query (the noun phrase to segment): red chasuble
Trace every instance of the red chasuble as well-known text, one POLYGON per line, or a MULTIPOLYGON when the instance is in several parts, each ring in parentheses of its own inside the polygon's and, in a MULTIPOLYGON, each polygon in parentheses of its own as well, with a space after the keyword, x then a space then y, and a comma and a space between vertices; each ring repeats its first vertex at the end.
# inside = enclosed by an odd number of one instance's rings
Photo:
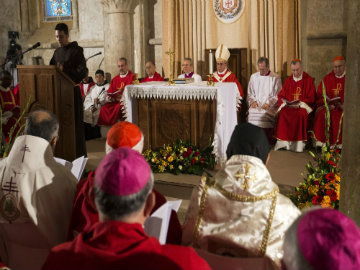
MULTIPOLYGON (((6 115, 7 110, 13 114, 8 120, 7 123, 3 123, 2 127, 2 131, 5 136, 7 140, 11 129, 15 124, 20 114, 19 102, 17 96, 16 97, 11 89, 6 90, 0 86, 3 89, 0 89, 0 101, 3 115, 6 115)), ((19 127, 15 127, 17 128, 14 131, 13 136, 15 136, 19 127)))
MULTIPOLYGON (((93 225, 99 221, 98 213, 94 202, 94 198, 93 189, 95 173, 91 172, 87 178, 82 180, 78 183, 70 221, 68 236, 69 241, 73 240, 76 235, 81 232, 85 232, 89 230, 93 225)), ((176 213, 175 211, 172 211, 170 219, 169 228, 166 242, 172 244, 181 244, 182 233, 182 229, 176 213)), ((166 202, 165 197, 154 189, 152 190, 155 194, 155 205, 152 210, 152 214, 155 211, 166 202)))
POLYGON ((118 221, 97 222, 88 232, 81 233, 72 242, 68 242, 57 246, 52 249, 42 269, 210 269, 207 263, 201 258, 196 253, 191 247, 176 246, 171 244, 161 245, 157 239, 146 235, 140 223, 131 224, 118 221))
POLYGON ((216 82, 234 82, 236 83, 241 97, 244 97, 243 89, 242 88, 234 73, 233 73, 227 69, 225 73, 223 74, 219 74, 218 72, 214 72, 213 81, 216 82))
POLYGON ((111 82, 110 86, 108 90, 108 98, 114 100, 106 103, 101 107, 98 120, 98 125, 111 126, 121 119, 122 115, 122 106, 120 102, 121 97, 124 90, 125 86, 133 83, 134 79, 134 74, 129 70, 127 75, 123 78, 120 77, 120 74, 114 77, 111 82))
POLYGON ((85 84, 81 82, 79 85, 80 91, 82 98, 84 98, 89 94, 91 87, 95 85, 95 82, 91 81, 93 82, 91 82, 87 84, 85 84), (85 92, 84 89, 84 85, 87 85, 87 89, 85 92))
MULTIPOLYGON (((297 141, 307 141, 307 133, 308 113, 305 108, 294 108, 286 106, 280 110, 278 117, 276 136, 279 140, 292 142, 297 141)), ((285 101, 291 102, 297 99, 312 109, 314 107, 315 97, 315 90, 314 79, 303 71, 302 80, 295 82, 292 75, 286 79, 282 88, 278 95, 278 100, 279 108, 285 101)))
MULTIPOLYGON (((323 79, 324 84, 326 89, 326 94, 329 99, 327 102, 330 107, 330 127, 329 132, 330 138, 330 145, 334 145, 336 141, 339 128, 339 124, 340 120, 343 110, 339 105, 343 105, 344 101, 345 76, 337 79, 333 71, 326 75, 323 79), (332 101, 330 101, 335 98, 339 98, 332 101)), ((324 143, 326 141, 325 132, 325 112, 322 81, 320 83, 317 90, 316 97, 316 104, 318 108, 315 115, 314 133, 317 140, 324 143)), ((342 130, 339 137, 339 145, 342 141, 342 130)))
POLYGON ((141 80, 141 83, 155 81, 164 81, 164 80, 159 73, 155 72, 152 78, 149 78, 149 76, 146 77, 141 80))

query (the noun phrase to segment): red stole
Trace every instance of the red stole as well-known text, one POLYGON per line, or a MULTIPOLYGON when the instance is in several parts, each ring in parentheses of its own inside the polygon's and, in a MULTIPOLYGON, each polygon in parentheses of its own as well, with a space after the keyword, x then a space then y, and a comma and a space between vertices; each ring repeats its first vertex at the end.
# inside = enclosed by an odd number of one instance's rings
POLYGON ((241 97, 245 96, 244 95, 243 90, 241 86, 234 73, 233 73, 227 69, 225 73, 224 74, 220 74, 217 72, 214 73, 213 80, 215 82, 234 82, 236 83, 241 97), (217 77, 218 75, 219 79, 217 77), (226 79, 223 79, 224 78, 226 79))
MULTIPOLYGON (((285 141, 307 141, 308 115, 307 111, 303 108, 299 108, 283 107, 279 113, 278 118, 276 135, 277 139, 285 141)), ((286 79, 282 88, 278 95, 278 99, 279 107, 283 102, 283 98, 290 102, 297 99, 307 104, 310 108, 314 108, 315 96, 315 90, 314 79, 306 73, 304 72, 300 81, 295 82, 292 75, 286 79)))
MULTIPOLYGON (((93 225, 99 221, 98 213, 96 207, 95 208, 93 189, 94 182, 95 172, 91 172, 87 178, 80 181, 77 185, 77 189, 74 201, 72 213, 69 226, 68 237, 69 241, 73 240, 75 234, 88 231, 93 225)), ((172 211, 170 219, 168 235, 167 236, 167 243, 176 244, 181 244, 182 230, 176 211, 172 211)), ((155 194, 155 205, 152 210, 152 214, 155 211, 166 202, 165 197, 160 193, 154 189, 152 190, 155 194)))
MULTIPOLYGON (((326 95, 331 99, 340 96, 341 100, 337 102, 342 105, 344 102, 345 76, 337 79, 333 71, 326 75, 320 83, 317 90, 316 97, 316 103, 318 107, 317 111, 316 111, 314 127, 315 138, 319 141, 324 143, 326 141, 325 132, 325 112, 323 92, 323 82, 326 89, 326 95)), ((340 119, 343 111, 336 103, 335 107, 330 110, 330 127, 329 132, 330 137, 329 139, 331 145, 334 145, 336 141, 339 128, 340 119)), ((338 144, 342 144, 342 130, 340 133, 338 144)), ((329 100, 328 103, 329 106, 329 100)))
POLYGON ((86 92, 86 94, 84 88, 84 84, 82 81, 79 85, 80 91, 82 98, 84 98, 88 95, 91 88, 91 87, 95 85, 95 82, 91 81, 93 82, 91 82, 85 85, 88 85, 86 92))
POLYGON ((146 77, 141 80, 141 83, 155 81, 164 81, 164 80, 159 73, 155 72, 152 78, 149 78, 149 76, 146 77))
POLYGON ((126 85, 132 84, 134 80, 134 74, 129 70, 127 75, 121 79, 120 74, 114 77, 111 82, 110 86, 108 90, 108 97, 110 97, 117 100, 115 101, 111 101, 106 103, 101 107, 98 120, 98 125, 111 126, 121 119, 123 114, 122 111, 122 107, 120 100, 126 85))
POLYGON ((205 269, 211 269, 206 262, 196 254, 193 248, 173 245, 161 245, 157 239, 147 236, 141 224, 136 223, 132 224, 116 221, 97 222, 88 232, 84 232, 79 235, 71 242, 67 242, 54 247, 51 251, 42 269, 205 269))

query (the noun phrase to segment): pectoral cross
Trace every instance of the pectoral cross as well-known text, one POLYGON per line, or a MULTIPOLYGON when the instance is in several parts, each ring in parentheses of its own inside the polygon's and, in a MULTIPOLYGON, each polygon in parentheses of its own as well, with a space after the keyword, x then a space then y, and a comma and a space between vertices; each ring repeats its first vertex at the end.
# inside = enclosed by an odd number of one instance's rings
POLYGON ((337 88, 331 90, 335 91, 334 92, 335 97, 338 97, 340 92, 342 89, 342 84, 341 83, 337 83, 337 88))
POLYGON ((28 146, 25 144, 25 146, 19 151, 23 151, 22 164, 24 162, 25 152, 31 152, 28 146))
POLYGON ((229 9, 232 4, 232 2, 233 1, 229 0, 225 2, 225 6, 229 9))
POLYGON ((249 180, 253 181, 257 179, 253 176, 255 175, 249 175, 250 166, 247 162, 245 165, 245 173, 242 173, 240 169, 235 175, 234 175, 237 181, 244 180, 244 183, 242 187, 243 189, 248 190, 250 186, 249 185, 249 180))
POLYGON ((2 188, 3 191, 7 191, 8 193, 17 192, 18 192, 18 190, 16 185, 17 184, 13 182, 13 176, 12 178, 11 176, 10 181, 5 182, 4 186, 2 188))
POLYGON ((298 87, 297 86, 296 91, 293 95, 294 96, 294 100, 299 100, 299 96, 301 95, 301 91, 302 91, 300 87, 298 87))

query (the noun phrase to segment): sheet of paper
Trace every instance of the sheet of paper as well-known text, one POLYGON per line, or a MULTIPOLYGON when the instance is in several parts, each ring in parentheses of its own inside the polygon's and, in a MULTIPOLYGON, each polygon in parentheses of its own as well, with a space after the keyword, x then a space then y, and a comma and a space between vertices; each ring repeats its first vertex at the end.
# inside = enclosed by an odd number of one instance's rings
POLYGON ((72 163, 66 160, 60 158, 54 157, 55 161, 64 166, 68 168, 79 181, 80 179, 80 178, 85 168, 88 158, 85 158, 85 156, 82 156, 73 161, 72 163))
MULTIPOLYGON (((147 219, 144 225, 145 231, 149 236, 152 236, 158 239, 163 246, 166 242, 170 218, 173 205, 168 202, 164 204, 159 208, 149 217, 147 219)), ((177 206, 176 204, 175 202, 175 206, 177 206)))
POLYGON ((72 170, 73 164, 70 162, 66 160, 60 158, 54 157, 55 161, 64 166, 68 168, 70 169, 68 170, 72 170))
POLYGON ((89 159, 84 156, 82 156, 73 161, 72 164, 73 165, 71 171, 78 180, 80 180, 82 174, 85 168, 86 164, 88 160, 89 159))
POLYGON ((173 201, 168 201, 167 203, 169 204, 173 211, 174 210, 175 212, 179 212, 178 211, 182 202, 182 200, 175 200, 173 201))

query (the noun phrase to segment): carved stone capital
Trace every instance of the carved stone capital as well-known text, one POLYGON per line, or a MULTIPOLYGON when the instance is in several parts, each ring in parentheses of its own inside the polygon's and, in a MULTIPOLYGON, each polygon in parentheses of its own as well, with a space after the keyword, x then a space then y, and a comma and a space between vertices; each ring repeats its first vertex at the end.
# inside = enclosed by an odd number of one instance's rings
POLYGON ((138 0, 100 0, 100 1, 104 8, 105 13, 134 13, 134 10, 135 8, 138 4, 138 0))

